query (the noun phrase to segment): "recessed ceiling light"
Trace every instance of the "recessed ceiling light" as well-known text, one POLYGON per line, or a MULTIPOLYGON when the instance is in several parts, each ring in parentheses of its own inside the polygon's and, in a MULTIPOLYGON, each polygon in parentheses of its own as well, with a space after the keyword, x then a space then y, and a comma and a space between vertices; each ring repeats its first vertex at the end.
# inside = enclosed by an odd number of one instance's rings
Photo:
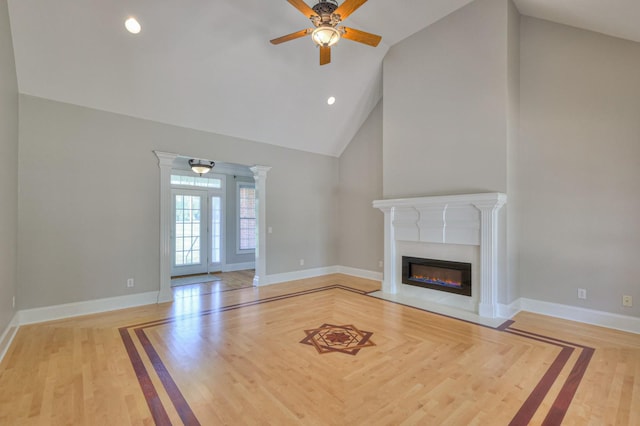
POLYGON ((141 26, 139 22, 133 17, 129 17, 125 22, 125 26, 128 31, 133 34, 138 34, 141 30, 141 26))
POLYGON ((335 97, 332 96, 328 98, 327 103, 328 105, 332 105, 334 104, 336 100, 335 97))

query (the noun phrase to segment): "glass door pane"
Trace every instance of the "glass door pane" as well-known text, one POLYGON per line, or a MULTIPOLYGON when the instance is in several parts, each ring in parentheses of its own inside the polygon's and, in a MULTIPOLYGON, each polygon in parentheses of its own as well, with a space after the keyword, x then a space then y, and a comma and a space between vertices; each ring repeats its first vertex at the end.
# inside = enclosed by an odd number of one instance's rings
POLYGON ((173 256, 172 275, 182 275, 206 272, 207 249, 206 238, 207 210, 204 205, 207 199, 206 192, 183 190, 173 190, 174 220, 172 224, 173 256))
POLYGON ((210 230, 211 244, 211 262, 212 266, 220 265, 222 260, 221 258, 222 250, 222 200, 220 196, 211 196, 211 226, 210 230))

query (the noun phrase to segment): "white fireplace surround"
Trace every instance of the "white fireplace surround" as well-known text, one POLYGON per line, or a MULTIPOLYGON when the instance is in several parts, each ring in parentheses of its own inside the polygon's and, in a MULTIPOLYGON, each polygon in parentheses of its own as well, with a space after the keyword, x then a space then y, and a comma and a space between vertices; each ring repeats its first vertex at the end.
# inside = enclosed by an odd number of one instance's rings
POLYGON ((499 253, 505 252, 501 244, 507 240, 498 234, 506 229, 499 213, 508 198, 502 193, 480 193, 474 194, 379 200, 373 201, 373 206, 384 212, 384 277, 382 287, 382 294, 393 295, 410 291, 434 292, 433 290, 421 289, 401 283, 401 266, 402 244, 410 243, 428 245, 436 244, 477 246, 480 253, 478 266, 479 274, 473 274, 479 278, 479 283, 474 284, 474 291, 479 291, 476 304, 471 308, 480 318, 498 318, 501 269, 505 267, 499 253))

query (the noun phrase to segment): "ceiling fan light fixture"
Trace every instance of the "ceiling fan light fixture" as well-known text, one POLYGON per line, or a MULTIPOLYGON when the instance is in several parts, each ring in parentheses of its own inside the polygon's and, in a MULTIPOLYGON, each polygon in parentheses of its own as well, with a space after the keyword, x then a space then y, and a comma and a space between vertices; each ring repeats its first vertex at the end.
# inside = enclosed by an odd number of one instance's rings
POLYGON ((329 47, 335 44, 340 40, 341 36, 341 32, 337 29, 331 26, 324 25, 318 27, 313 30, 312 34, 312 38, 315 44, 322 47, 329 47))
POLYGON ((286 0, 312 22, 313 28, 308 28, 270 40, 271 44, 276 45, 310 35, 314 43, 319 49, 319 62, 321 66, 331 63, 331 47, 343 38, 374 47, 378 45, 382 38, 378 35, 347 27, 338 25, 368 0, 343 0, 339 6, 337 0, 319 0, 313 7, 309 7, 305 0, 286 0))
POLYGON ((215 166, 215 162, 211 161, 191 159, 188 162, 193 172, 197 173, 201 176, 207 173, 215 166))

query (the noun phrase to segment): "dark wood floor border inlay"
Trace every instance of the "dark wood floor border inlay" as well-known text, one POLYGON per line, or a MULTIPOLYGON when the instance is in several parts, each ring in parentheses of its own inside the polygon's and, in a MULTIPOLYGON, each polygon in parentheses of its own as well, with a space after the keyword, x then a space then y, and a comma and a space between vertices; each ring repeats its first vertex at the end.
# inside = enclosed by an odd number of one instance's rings
POLYGON ((595 351, 593 348, 584 348, 579 357, 552 406, 549 411, 543 423, 543 426, 551 426, 561 424, 578 387, 587 369, 587 367, 595 351))
POLYGON ((125 347, 147 403, 156 424, 161 425, 171 425, 170 420, 130 334, 129 330, 133 329, 148 357, 155 372, 183 422, 189 425, 200 425, 198 420, 143 329, 173 323, 177 321, 219 313, 302 296, 324 291, 342 290, 374 298, 384 303, 392 303, 420 310, 432 314, 519 336, 525 338, 559 347, 560 351, 556 357, 509 424, 511 426, 523 426, 528 425, 577 347, 581 351, 569 374, 546 416, 543 425, 548 426, 561 424, 595 351, 593 348, 511 327, 516 321, 508 320, 496 328, 452 317, 401 303, 378 298, 365 291, 338 284, 274 296, 203 311, 191 314, 171 316, 161 319, 127 326, 119 329, 125 347))
POLYGON ((513 418, 509 426, 528 425, 552 386, 560 374, 573 352, 573 348, 564 347, 546 372, 540 380, 534 389, 513 418))
POLYGON ((200 424, 195 415, 168 371, 157 352, 144 332, 144 328, 136 328, 135 332, 154 368, 159 378, 171 400, 178 414, 185 425, 199 426, 200 424))
POLYGON ((120 334, 136 375, 146 401, 156 425, 171 425, 171 422, 147 371, 130 335, 127 326, 119 329, 120 334))
MULTIPOLYGON (((595 351, 595 349, 582 345, 516 328, 510 326, 515 322, 512 321, 503 328, 504 331, 534 340, 540 341, 561 347, 564 350, 569 349, 573 352, 574 348, 580 348, 581 352, 570 373, 557 396, 542 425, 547 426, 560 425, 577 390, 578 386, 586 372, 587 367, 595 351)), ((530 396, 516 416, 520 415, 526 405, 532 406, 541 404, 543 397, 539 400, 530 396)), ((557 375, 551 382, 549 378, 543 377, 539 383, 539 386, 545 386, 549 389, 559 375, 559 370, 557 375)), ((525 422, 525 417, 521 417, 522 423, 511 423, 515 425, 528 424, 535 411, 525 422)), ((563 366, 567 363, 564 361, 563 366)))

